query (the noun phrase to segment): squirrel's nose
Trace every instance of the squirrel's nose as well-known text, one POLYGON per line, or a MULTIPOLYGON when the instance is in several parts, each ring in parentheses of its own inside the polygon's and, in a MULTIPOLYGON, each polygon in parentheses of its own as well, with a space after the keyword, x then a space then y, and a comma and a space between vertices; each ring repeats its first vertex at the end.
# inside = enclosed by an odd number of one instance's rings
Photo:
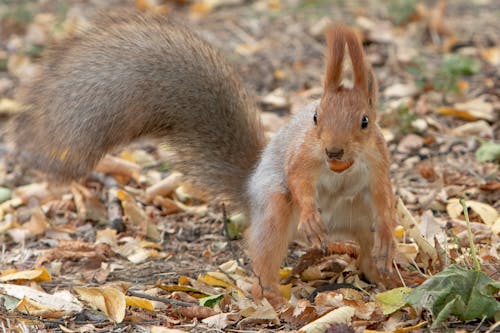
POLYGON ((328 159, 332 160, 333 159, 338 160, 342 159, 344 152, 344 150, 340 148, 333 148, 329 149, 325 149, 326 154, 328 158, 328 159))

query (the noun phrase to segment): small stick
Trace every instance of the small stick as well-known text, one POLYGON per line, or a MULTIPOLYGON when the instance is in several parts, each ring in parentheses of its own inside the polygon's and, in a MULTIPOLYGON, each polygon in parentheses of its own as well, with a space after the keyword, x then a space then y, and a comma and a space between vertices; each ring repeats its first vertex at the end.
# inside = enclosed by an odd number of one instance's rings
POLYGON ((180 306, 189 307, 196 305, 194 304, 170 299, 162 297, 155 296, 137 292, 129 290, 127 293, 133 296, 150 300, 164 303, 176 306, 180 306))
POLYGON ((472 259, 474 264, 474 268, 477 272, 481 270, 481 266, 478 260, 472 232, 468 214, 468 208, 466 202, 462 199, 460 199, 460 203, 463 207, 465 219, 466 221, 467 231, 469 239, 470 248, 472 259))
POLYGON ((232 243, 229 232, 227 215, 226 208, 224 203, 222 203, 224 229, 228 244, 228 246, 238 266, 243 267, 239 260, 239 257, 238 257, 235 249, 232 245, 232 243))

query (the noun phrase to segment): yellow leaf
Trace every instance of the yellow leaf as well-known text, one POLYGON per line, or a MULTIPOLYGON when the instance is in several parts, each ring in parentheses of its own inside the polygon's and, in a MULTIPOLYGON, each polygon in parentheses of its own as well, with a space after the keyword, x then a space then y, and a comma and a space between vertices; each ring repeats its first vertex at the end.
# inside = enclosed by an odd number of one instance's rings
POLYGON ((132 306, 140 308, 146 310, 150 311, 154 311, 154 307, 152 302, 150 300, 138 297, 132 296, 125 296, 126 304, 128 306, 132 306))
POLYGON ((196 298, 202 298, 210 295, 202 291, 192 287, 185 285, 157 285, 157 287, 163 290, 172 292, 175 291, 181 291, 189 293, 192 296, 196 298))
POLYGON ((121 323, 125 316, 126 301, 124 293, 117 289, 109 287, 74 287, 74 290, 79 294, 81 299, 89 303, 106 314, 111 320, 117 323, 121 323))
POLYGON ((198 281, 203 282, 211 286, 228 288, 229 287, 233 287, 235 286, 217 277, 215 277, 207 273, 207 274, 198 277, 198 281))
POLYGON ((478 120, 478 118, 473 115, 469 112, 465 110, 462 110, 450 107, 439 107, 437 110, 438 113, 442 115, 450 116, 454 116, 455 117, 473 121, 474 120, 478 120))
POLYGON ((492 122, 496 120, 496 116, 493 104, 485 100, 483 96, 470 100, 464 103, 457 103, 452 107, 441 107, 437 109, 437 112, 443 115, 447 115, 456 117, 468 120, 477 120, 481 119, 486 120, 492 122))
POLYGON ((292 269, 290 268, 281 268, 279 272, 280 280, 281 280, 285 279, 289 277, 292 271, 292 269))
POLYGON ((405 235, 405 231, 403 227, 400 225, 399 225, 395 228, 394 233, 395 237, 399 239, 403 239, 404 235, 405 235))
POLYGON ((277 69, 276 71, 275 69, 274 76, 275 78, 280 80, 284 78, 285 76, 284 72, 281 70, 277 69))
POLYGON ((189 285, 189 278, 186 276, 181 276, 180 278, 179 276, 178 284, 182 286, 183 285, 189 285))
POLYGON ((27 280, 39 282, 46 281, 50 281, 51 277, 47 270, 43 267, 37 268, 33 270, 29 270, 13 272, 5 274, 3 273, 0 277, 0 281, 2 282, 20 280, 27 280))
POLYGON ((413 289, 405 287, 400 287, 402 288, 397 288, 389 290, 385 292, 380 293, 375 296, 375 300, 382 310, 384 315, 390 314, 400 309, 406 305, 405 296, 413 289))
POLYGON ((284 285, 280 285, 278 286, 281 296, 283 296, 285 299, 289 300, 291 296, 291 291, 292 285, 291 283, 289 284, 284 285))
POLYGON ((59 318, 67 314, 65 310, 56 309, 50 306, 42 304, 38 302, 29 299, 24 296, 21 301, 17 305, 15 309, 23 313, 35 316, 39 316, 45 318, 59 318))
POLYGON ((142 240, 140 243, 141 247, 146 248, 151 248, 159 250, 161 250, 164 248, 161 245, 153 242, 142 240))

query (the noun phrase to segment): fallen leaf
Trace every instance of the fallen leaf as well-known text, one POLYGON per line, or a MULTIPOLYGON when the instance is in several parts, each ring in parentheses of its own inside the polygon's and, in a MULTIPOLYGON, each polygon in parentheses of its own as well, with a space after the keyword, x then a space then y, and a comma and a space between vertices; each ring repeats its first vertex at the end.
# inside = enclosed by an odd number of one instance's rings
POLYGON ((83 309, 79 301, 67 291, 63 291, 57 292, 52 295, 26 286, 9 284, 0 284, 0 294, 2 294, 14 297, 19 300, 25 298, 44 305, 49 306, 57 310, 61 310, 68 314, 79 312, 83 309))
POLYGON ((153 305, 152 301, 149 300, 144 298, 133 296, 125 296, 126 305, 129 306, 137 307, 142 309, 150 311, 154 311, 155 309, 154 305, 153 305))
POLYGON ((457 316, 462 320, 467 320, 487 318, 492 318, 500 309, 500 303, 495 298, 500 288, 500 282, 493 280, 483 273, 479 271, 469 270, 456 265, 450 265, 441 272, 428 279, 420 286, 411 291, 406 298, 407 302, 417 309, 425 308, 431 312, 435 320, 430 328, 434 329, 451 315, 457 316))
POLYGON ((492 65, 495 66, 499 66, 500 64, 500 47, 493 47, 489 48, 481 49, 480 53, 482 57, 492 65))
POLYGON ((477 136, 482 138, 489 139, 493 138, 493 129, 486 121, 482 120, 471 122, 457 127, 451 130, 451 134, 462 137, 467 136, 477 136))
MULTIPOLYGON (((468 207, 478 214, 483 222, 488 225, 492 226, 499 217, 499 214, 495 208, 487 204, 478 201, 472 200, 465 200, 468 207)), ((453 218, 460 218, 463 213, 463 208, 459 201, 460 200, 456 198, 452 198, 448 200, 446 208, 449 216, 453 218)))
POLYGON ((138 164, 131 162, 121 158, 109 155, 105 155, 105 156, 99 163, 95 168, 96 171, 109 174, 116 175, 124 176, 138 181, 139 179, 141 168, 138 164))
POLYGON ((192 318, 203 319, 214 315, 218 313, 217 312, 210 308, 201 306, 191 306, 187 307, 179 307, 177 310, 179 313, 188 318, 192 318))
POLYGON ((103 312, 113 321, 117 323, 121 323, 125 317, 126 299, 124 293, 116 288, 108 287, 77 287, 79 286, 73 288, 80 296, 80 298, 103 312))
POLYGON ((412 290, 411 288, 401 287, 402 288, 397 288, 386 291, 375 295, 375 299, 377 304, 382 310, 384 315, 390 314, 404 307, 407 303, 405 298, 412 290))
POLYGON ((475 99, 469 101, 465 103, 457 103, 452 107, 440 107, 436 109, 439 114, 446 115, 473 121, 482 119, 491 122, 495 121, 496 117, 493 105, 491 103, 484 101, 484 97, 481 96, 475 99))
POLYGON ((476 159, 481 162, 491 161, 496 162, 500 161, 500 144, 493 142, 483 142, 480 147, 476 152, 476 159))
POLYGON ((438 258, 436 249, 423 237, 418 228, 416 222, 400 198, 398 198, 396 208, 399 219, 400 224, 405 228, 405 230, 410 237, 412 237, 421 250, 421 254, 425 256, 422 261, 427 265, 430 259, 435 264, 438 258))
POLYGON ((167 196, 171 194, 175 189, 181 185, 182 181, 182 174, 177 172, 170 173, 170 175, 159 182, 147 188, 145 192, 145 201, 150 202, 157 196, 167 196))
POLYGON ((33 270, 29 270, 12 272, 8 274, 0 274, 0 282, 14 281, 19 280, 28 280, 37 282, 50 281, 52 279, 48 271, 44 267, 40 267, 33 270))
POLYGON ((227 293, 221 293, 223 294, 213 295, 212 295, 202 298, 199 299, 199 305, 201 306, 208 307, 212 307, 217 304, 223 299, 226 294, 227 293))
POLYGON ((386 88, 383 93, 385 97, 390 98, 398 98, 407 97, 415 95, 418 91, 417 88, 413 82, 412 82, 404 84, 400 83, 398 83, 394 84, 386 88))
POLYGON ((211 328, 221 330, 225 328, 230 325, 232 325, 239 321, 241 319, 241 315, 237 313, 220 313, 203 319, 202 322, 206 324, 211 328))
POLYGON ((321 317, 303 327, 299 329, 299 333, 314 333, 325 332, 332 324, 339 323, 349 323, 354 315, 355 313, 355 309, 348 306, 344 306, 327 313, 321 317))

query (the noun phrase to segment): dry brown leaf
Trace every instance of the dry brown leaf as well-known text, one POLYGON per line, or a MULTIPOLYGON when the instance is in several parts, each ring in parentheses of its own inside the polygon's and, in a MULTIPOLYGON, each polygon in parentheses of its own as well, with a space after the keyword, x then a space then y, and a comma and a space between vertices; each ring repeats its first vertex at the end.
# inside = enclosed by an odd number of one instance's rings
POLYGON ((353 307, 345 306, 334 310, 328 313, 314 321, 299 329, 299 333, 320 333, 325 332, 327 328, 336 323, 346 323, 346 324, 350 322, 355 313, 355 309, 353 307))
POLYGON ((210 308, 201 306, 191 306, 189 307, 178 307, 177 311, 184 316, 188 318, 193 318, 202 319, 207 318, 213 316, 217 314, 217 312, 210 308))
POLYGON ((241 315, 237 313, 219 313, 221 314, 216 314, 212 316, 204 318, 202 322, 206 324, 211 328, 221 330, 225 328, 230 325, 232 325, 239 321, 241 319, 241 315))
POLYGON ((493 138, 494 132, 493 134, 493 129, 487 122, 483 120, 478 121, 470 122, 457 127, 451 130, 451 134, 462 137, 467 136, 477 136, 482 138, 489 139, 493 138))
POLYGON ((417 168, 421 176, 425 179, 430 182, 435 182, 433 181, 437 180, 438 176, 436 172, 432 163, 432 161, 427 160, 421 162, 417 164, 417 168))
POLYGON ((109 155, 106 155, 99 163, 96 167, 95 170, 99 172, 115 175, 123 176, 134 179, 136 181, 138 181, 140 174, 141 168, 138 164, 128 161, 124 159, 109 155))
POLYGON ((495 66, 500 66, 500 47, 492 47, 490 48, 486 48, 481 50, 480 53, 482 57, 492 65, 495 66))
POLYGON ((21 199, 23 203, 27 203, 31 198, 35 198, 42 204, 54 199, 56 194, 50 190, 46 181, 41 183, 34 183, 18 187, 13 191, 13 196, 21 199))
POLYGON ((152 256, 155 251, 149 250, 144 248, 141 244, 140 240, 135 238, 130 237, 126 237, 119 240, 125 243, 117 247, 115 251, 124 257, 125 257, 131 262, 137 264, 144 262, 152 256))
POLYGON ((106 287, 77 287, 79 286, 73 288, 80 296, 80 298, 103 312, 113 321, 117 323, 121 323, 125 316, 126 301, 124 293, 116 288, 106 287))
POLYGON ((9 284, 0 284, 0 294, 8 295, 21 300, 22 299, 30 300, 34 303, 41 304, 40 310, 41 309, 48 306, 56 311, 62 311, 65 315, 81 311, 82 307, 79 301, 67 291, 63 291, 57 292, 52 295, 26 286, 9 284))
POLYGON ((437 113, 444 115, 452 116, 464 119, 473 121, 480 120, 486 120, 490 122, 494 122, 498 116, 495 113, 494 106, 490 103, 486 101, 484 96, 480 96, 480 97, 470 100, 464 103, 457 103, 452 107, 440 107, 436 109, 437 113))
POLYGON ((421 254, 425 256, 423 259, 423 262, 426 266, 430 258, 434 264, 437 262, 438 257, 436 249, 428 242, 427 242, 418 229, 417 224, 413 217, 405 206, 401 199, 398 197, 397 206, 397 212, 399 219, 400 224, 405 228, 405 230, 410 237, 412 237, 421 250, 421 254))
POLYGON ((182 174, 178 172, 172 172, 170 175, 159 182, 147 188, 145 192, 145 200, 150 203, 155 197, 159 196, 163 197, 165 196, 169 196, 175 189, 181 185, 182 181, 182 174))
POLYGON ((286 322, 294 327, 300 327, 305 325, 317 319, 319 316, 315 307, 311 305, 309 301, 304 299, 300 299, 295 306, 289 306, 284 312, 280 314, 280 319, 286 322))
POLYGON ((51 262, 55 260, 71 260, 73 261, 83 259, 91 259, 96 262, 99 261, 103 261, 110 256, 112 252, 108 244, 94 244, 77 241, 69 241, 61 240, 58 246, 45 253, 39 257, 35 265, 37 268, 47 262, 51 262))
POLYGON ((417 244, 411 243, 408 244, 404 243, 398 243, 397 246, 398 251, 397 252, 395 259, 394 259, 396 263, 401 264, 407 264, 413 262, 418 254, 419 253, 417 244))
POLYGON ((31 235, 35 236, 39 236, 44 234, 51 226, 49 220, 42 211, 38 207, 32 211, 32 214, 30 220, 22 225, 22 228, 28 230, 31 235))
MULTIPOLYGON (((465 200, 468 207, 478 214, 483 222, 488 225, 492 226, 499 217, 499 214, 495 208, 487 204, 478 201, 472 200, 465 200)), ((463 213, 463 208, 458 199, 456 198, 448 199, 448 203, 446 208, 448 213, 450 217, 455 218, 460 218, 463 213)))

